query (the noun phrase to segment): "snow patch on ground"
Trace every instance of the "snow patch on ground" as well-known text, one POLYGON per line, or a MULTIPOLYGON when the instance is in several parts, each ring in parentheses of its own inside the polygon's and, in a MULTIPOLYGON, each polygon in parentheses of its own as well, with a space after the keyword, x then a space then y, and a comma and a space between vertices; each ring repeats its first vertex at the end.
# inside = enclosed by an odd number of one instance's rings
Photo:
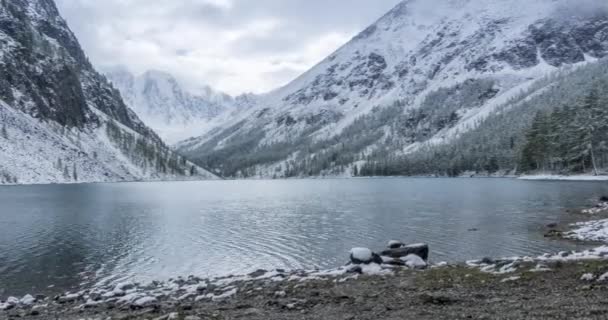
POLYGON ((575 229, 565 233, 564 237, 570 239, 585 241, 600 241, 604 242, 608 241, 608 219, 599 220, 579 223, 572 225, 576 227, 575 229))
POLYGON ((608 176, 603 175, 599 176, 591 175, 573 175, 569 176, 559 175, 531 175, 527 176, 522 176, 517 179, 523 180, 536 181, 608 181, 608 176))

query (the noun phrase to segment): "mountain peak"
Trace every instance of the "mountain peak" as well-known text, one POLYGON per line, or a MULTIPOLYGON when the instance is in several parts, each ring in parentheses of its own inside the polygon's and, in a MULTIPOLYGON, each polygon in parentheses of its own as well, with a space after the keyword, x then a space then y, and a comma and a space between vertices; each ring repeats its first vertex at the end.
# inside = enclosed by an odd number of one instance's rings
MULTIPOLYGON (((436 0, 410 0, 402 2, 327 58, 292 82, 262 97, 257 108, 224 124, 212 135, 200 137, 182 145, 182 151, 213 167, 214 154, 233 152, 235 167, 229 168, 230 159, 217 164, 229 175, 281 172, 289 175, 295 165, 310 168, 311 157, 321 162, 311 171, 341 170, 326 163, 333 162, 321 156, 330 151, 333 141, 344 141, 340 145, 360 154, 369 154, 378 148, 384 150, 386 157, 407 153, 426 143, 445 141, 473 128, 501 105, 538 80, 566 66, 578 66, 608 55, 608 15, 604 14, 605 0, 436 0), (252 162, 243 167, 242 155, 237 152, 242 148, 255 151, 252 159, 260 159, 254 155, 270 151, 275 157, 267 162, 252 162), (275 153, 271 147, 278 144, 289 146, 280 154, 275 153), (445 118, 434 123, 432 115, 444 113, 445 118), (312 147, 324 144, 322 151, 312 147)), ((365 160, 354 157, 353 162, 365 160)))
POLYGON ((249 102, 245 103, 243 99, 236 99, 224 93, 216 91, 208 85, 201 86, 199 90, 190 90, 182 86, 176 78, 168 72, 156 70, 149 70, 136 77, 121 67, 108 69, 107 76, 121 94, 129 106, 148 124, 158 132, 164 140, 170 143, 174 143, 187 138, 205 133, 209 128, 209 124, 222 115, 252 106, 249 102))

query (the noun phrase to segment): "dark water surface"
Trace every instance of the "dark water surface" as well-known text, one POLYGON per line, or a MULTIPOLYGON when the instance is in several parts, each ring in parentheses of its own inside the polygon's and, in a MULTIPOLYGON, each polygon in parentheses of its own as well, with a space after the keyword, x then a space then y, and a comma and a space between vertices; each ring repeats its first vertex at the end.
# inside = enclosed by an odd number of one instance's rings
POLYGON ((307 269, 335 267, 346 263, 348 249, 359 246, 381 249, 388 239, 430 243, 433 261, 460 261, 487 256, 535 255, 567 249, 578 249, 573 243, 544 239, 541 229, 548 223, 568 218, 565 209, 591 205, 600 195, 608 194, 608 182, 537 182, 502 179, 402 179, 387 179, 180 182, 0 187, 0 295, 63 291, 82 286, 132 279, 143 282, 193 274, 201 277, 244 273, 261 268, 307 269))

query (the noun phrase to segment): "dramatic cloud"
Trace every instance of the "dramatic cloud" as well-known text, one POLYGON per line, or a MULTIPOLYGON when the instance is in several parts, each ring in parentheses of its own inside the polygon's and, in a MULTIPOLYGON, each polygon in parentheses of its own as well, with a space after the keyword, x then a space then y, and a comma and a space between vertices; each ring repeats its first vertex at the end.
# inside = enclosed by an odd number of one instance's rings
POLYGON ((245 92, 263 92, 285 84, 318 62, 397 4, 399 0, 154 0, 56 0, 59 8, 78 37, 94 64, 101 69, 124 65, 137 74, 149 69, 165 70, 172 73, 193 89, 207 84, 233 94, 245 92))

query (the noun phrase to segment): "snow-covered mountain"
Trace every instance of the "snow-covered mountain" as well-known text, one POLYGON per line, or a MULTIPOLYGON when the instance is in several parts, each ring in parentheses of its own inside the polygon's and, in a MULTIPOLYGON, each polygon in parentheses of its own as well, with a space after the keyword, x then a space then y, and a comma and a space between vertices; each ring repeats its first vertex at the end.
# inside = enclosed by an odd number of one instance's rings
POLYGON ((224 117, 250 106, 250 96, 245 95, 234 98, 227 94, 215 91, 211 87, 205 86, 194 92, 187 90, 169 73, 158 71, 147 71, 137 77, 121 66, 106 72, 106 76, 120 92, 127 105, 133 109, 142 120, 153 129, 168 143, 174 143, 189 138, 204 134, 224 117))
POLYGON ((151 179, 214 178, 216 177, 171 151, 154 132, 143 123, 124 103, 119 94, 104 77, 95 71, 52 0, 11 0, 0 2, 0 183, 45 183, 117 181, 151 179))
POLYGON ((233 176, 278 176, 333 174, 351 174, 369 161, 379 162, 415 152, 430 146, 449 143, 473 129, 498 110, 509 110, 509 104, 523 93, 535 88, 542 91, 535 84, 546 76, 561 69, 593 62, 608 54, 608 15, 605 0, 405 0, 326 59, 294 81, 260 98, 257 106, 238 115, 201 137, 187 140, 179 144, 180 151, 198 162, 233 176))

